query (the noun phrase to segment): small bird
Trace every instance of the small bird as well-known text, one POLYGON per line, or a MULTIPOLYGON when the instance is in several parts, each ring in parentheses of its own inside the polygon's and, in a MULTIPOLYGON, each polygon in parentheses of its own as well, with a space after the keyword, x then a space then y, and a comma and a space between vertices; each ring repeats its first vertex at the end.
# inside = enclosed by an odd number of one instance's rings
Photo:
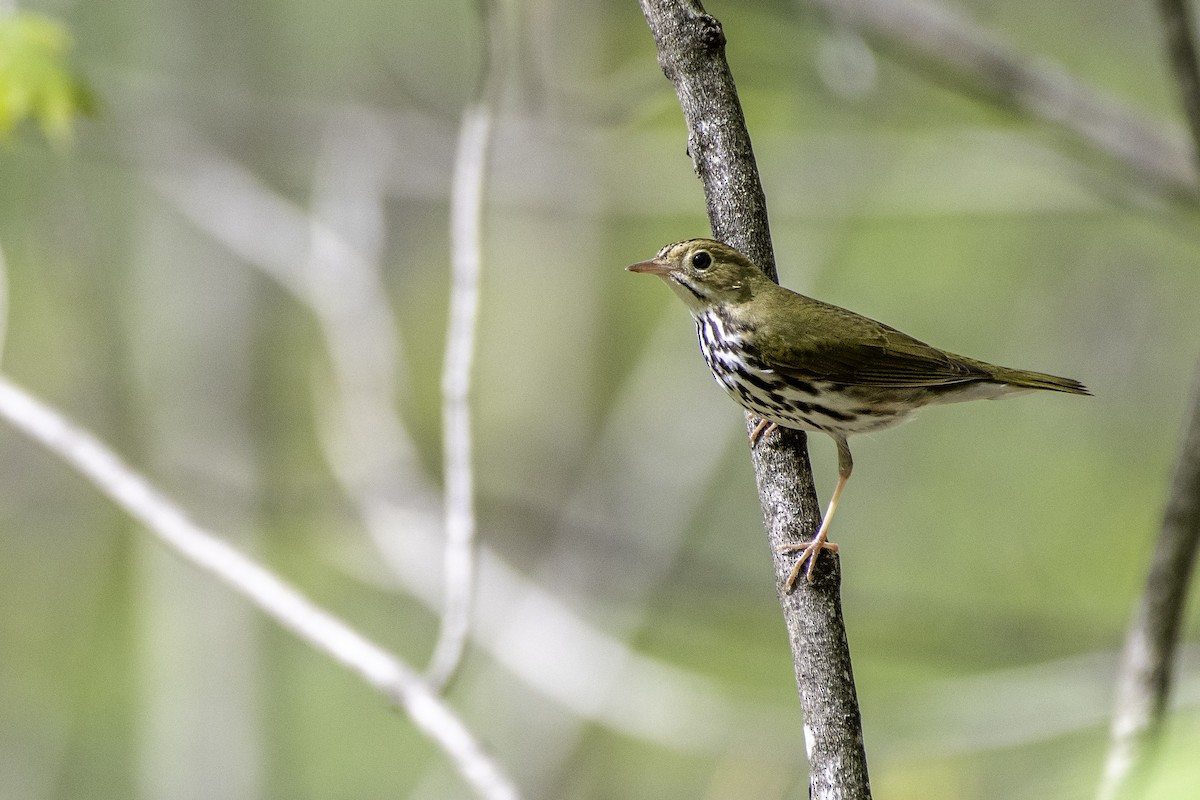
POLYGON ((839 476, 822 522, 812 542, 785 546, 781 552, 800 553, 786 583, 792 592, 803 568, 810 583, 819 551, 837 552, 838 546, 827 539, 828 528, 853 467, 848 436, 895 426, 923 406, 1009 396, 1037 389, 1088 395, 1088 389, 1077 380, 998 366, 940 350, 872 319, 778 286, 738 250, 712 239, 691 239, 667 245, 653 259, 628 266, 627 271, 657 275, 684 301, 693 316, 702 353, 715 378, 735 401, 760 419, 750 436, 752 446, 777 426, 828 433, 837 445, 839 476))

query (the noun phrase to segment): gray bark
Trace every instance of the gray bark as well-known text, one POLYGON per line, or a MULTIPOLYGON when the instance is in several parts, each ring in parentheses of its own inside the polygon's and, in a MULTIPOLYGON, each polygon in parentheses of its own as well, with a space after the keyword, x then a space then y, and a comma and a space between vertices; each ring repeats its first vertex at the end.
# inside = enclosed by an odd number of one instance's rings
MULTIPOLYGON (((821 800, 870 798, 870 792, 860 718, 840 600, 840 566, 836 557, 822 552, 812 585, 802 581, 790 595, 784 585, 794 559, 778 553, 780 546, 813 536, 820 520, 804 433, 781 429, 780 434, 765 437, 751 450, 768 539, 774 558, 776 583, 790 638, 804 721, 804 737, 810 771, 810 796, 821 800)), ((726 39, 721 25, 697 3, 684 0, 641 0, 641 7, 655 39, 660 66, 675 87, 688 128, 688 151, 704 189, 713 236, 744 252, 770 276, 776 279, 765 201, 741 107, 724 52, 726 39)))

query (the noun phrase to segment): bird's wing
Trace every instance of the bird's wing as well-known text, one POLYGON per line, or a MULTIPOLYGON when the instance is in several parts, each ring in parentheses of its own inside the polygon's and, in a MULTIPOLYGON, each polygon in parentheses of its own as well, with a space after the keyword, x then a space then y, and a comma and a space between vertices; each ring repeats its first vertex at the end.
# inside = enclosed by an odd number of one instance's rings
POLYGON ((929 387, 995 379, 985 364, 944 352, 888 326, 839 307, 807 298, 802 313, 768 313, 756 339, 760 358, 771 368, 808 380, 896 388, 929 387))

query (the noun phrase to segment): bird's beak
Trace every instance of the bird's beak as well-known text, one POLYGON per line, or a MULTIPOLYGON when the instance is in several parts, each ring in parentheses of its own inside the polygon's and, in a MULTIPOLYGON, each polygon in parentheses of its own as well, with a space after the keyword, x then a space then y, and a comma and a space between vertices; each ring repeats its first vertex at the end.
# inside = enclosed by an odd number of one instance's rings
POLYGON ((650 274, 664 276, 671 271, 670 265, 656 258, 631 265, 625 268, 629 272, 650 274))

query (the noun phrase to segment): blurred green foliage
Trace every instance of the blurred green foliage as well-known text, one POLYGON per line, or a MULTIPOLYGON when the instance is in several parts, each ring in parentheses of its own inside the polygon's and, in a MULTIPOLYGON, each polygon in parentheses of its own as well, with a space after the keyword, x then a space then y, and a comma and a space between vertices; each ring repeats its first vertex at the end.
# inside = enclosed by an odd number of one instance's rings
POLYGON ((95 103, 92 94, 67 64, 70 36, 59 22, 36 13, 0 11, 0 137, 8 137, 22 121, 28 119, 35 121, 49 138, 60 140, 69 138, 73 121, 77 115, 94 113, 95 103))

